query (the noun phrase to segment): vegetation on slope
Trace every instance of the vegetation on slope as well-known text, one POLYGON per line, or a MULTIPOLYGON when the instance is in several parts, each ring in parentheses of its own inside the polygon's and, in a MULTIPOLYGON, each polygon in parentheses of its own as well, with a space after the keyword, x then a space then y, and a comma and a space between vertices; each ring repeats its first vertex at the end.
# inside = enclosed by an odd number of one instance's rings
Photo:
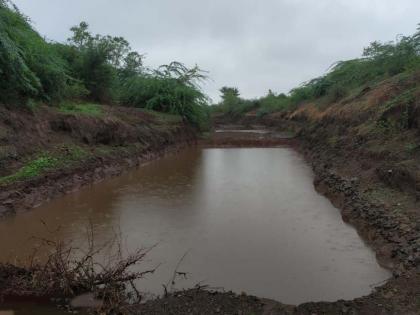
POLYGON ((298 105, 309 101, 322 100, 326 103, 334 103, 352 95, 376 86, 381 81, 400 75, 409 75, 420 68, 420 26, 413 36, 399 36, 396 41, 382 43, 375 41, 365 48, 361 58, 338 62, 333 65, 327 74, 309 81, 292 90, 287 94, 275 94, 270 90, 266 96, 253 100, 245 100, 239 97, 238 89, 225 87, 221 89, 222 101, 216 108, 217 111, 233 116, 237 116, 256 109, 259 117, 273 112, 296 109, 298 105))
POLYGON ((66 167, 69 167, 73 164, 89 157, 89 153, 80 147, 73 145, 71 146, 67 145, 63 145, 53 151, 49 152, 48 151, 40 153, 35 159, 29 161, 21 168, 11 175, 0 177, 0 186, 18 181, 34 178, 48 171, 56 169, 62 169, 66 167))
POLYGON ((155 69, 149 69, 143 66, 143 56, 132 50, 125 38, 90 34, 87 23, 82 22, 77 26, 71 28, 72 35, 67 44, 48 42, 35 31, 26 17, 9 0, 0 0, 0 103, 12 107, 30 104, 35 101, 55 105, 67 100, 85 101, 137 107, 179 115, 187 122, 202 128, 207 121, 207 98, 201 90, 199 83, 207 78, 205 73, 196 66, 191 69, 176 61, 155 69))

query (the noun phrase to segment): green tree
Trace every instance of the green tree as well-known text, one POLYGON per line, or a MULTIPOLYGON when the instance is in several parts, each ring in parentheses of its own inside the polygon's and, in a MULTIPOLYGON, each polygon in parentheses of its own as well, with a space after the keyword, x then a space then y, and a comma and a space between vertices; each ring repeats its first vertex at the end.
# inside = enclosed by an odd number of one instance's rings
POLYGON ((230 87, 224 86, 218 91, 220 91, 222 95, 221 96, 222 100, 224 101, 229 98, 236 97, 236 98, 239 97, 240 94, 238 89, 234 87, 230 87))
POLYGON ((73 34, 68 40, 70 43, 74 45, 80 49, 84 47, 91 41, 92 41, 92 36, 88 30, 89 26, 86 22, 82 21, 78 26, 74 26, 70 28, 70 29, 73 34))
POLYGON ((143 55, 141 55, 137 52, 133 51, 127 54, 124 58, 124 64, 121 70, 120 71, 120 76, 122 79, 126 79, 141 74, 143 70, 143 55))

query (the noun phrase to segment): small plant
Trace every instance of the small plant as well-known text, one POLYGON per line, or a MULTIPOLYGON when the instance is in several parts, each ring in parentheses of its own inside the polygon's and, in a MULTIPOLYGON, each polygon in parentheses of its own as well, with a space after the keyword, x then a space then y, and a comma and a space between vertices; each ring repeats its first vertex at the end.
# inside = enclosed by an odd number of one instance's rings
POLYGON ((0 185, 10 184, 14 182, 23 181, 37 177, 49 171, 74 165, 74 163, 78 163, 83 160, 87 159, 90 155, 89 153, 80 147, 73 145, 64 145, 58 148, 53 152, 45 152, 39 155, 33 160, 30 161, 25 165, 13 174, 6 176, 0 178, 0 185))
POLYGON ((103 111, 101 105, 90 103, 80 103, 68 102, 64 102, 60 104, 59 109, 60 112, 68 114, 78 114, 97 117, 103 115, 103 111))
POLYGON ((54 168, 58 163, 58 159, 54 157, 47 154, 43 154, 36 159, 30 162, 14 174, 0 178, 0 184, 7 184, 12 182, 19 181, 39 176, 44 171, 54 168))

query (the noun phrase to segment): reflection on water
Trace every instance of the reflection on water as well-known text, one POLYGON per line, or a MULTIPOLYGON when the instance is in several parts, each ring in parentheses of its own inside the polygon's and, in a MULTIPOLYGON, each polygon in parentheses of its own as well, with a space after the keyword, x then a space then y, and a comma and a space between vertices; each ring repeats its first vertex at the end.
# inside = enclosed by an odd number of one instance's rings
POLYGON ((379 267, 371 250, 366 247, 353 228, 343 222, 337 209, 314 190, 312 172, 299 155, 289 148, 251 149, 196 149, 187 150, 175 156, 169 156, 123 175, 86 188, 48 203, 35 210, 0 222, 0 259, 9 260, 29 254, 38 242, 33 236, 50 237, 42 221, 61 239, 84 240, 86 224, 90 219, 96 227, 99 242, 108 238, 120 228, 125 237, 124 244, 131 249, 158 244, 149 255, 143 268, 161 264, 157 273, 138 283, 142 288, 156 294, 162 293, 162 284, 168 282, 181 257, 188 252, 178 271, 188 272, 188 280, 177 280, 177 287, 191 286, 200 282, 213 286, 279 300, 285 303, 297 303, 310 301, 348 299, 368 294, 372 289, 371 285, 380 282, 389 276, 387 271, 379 267))

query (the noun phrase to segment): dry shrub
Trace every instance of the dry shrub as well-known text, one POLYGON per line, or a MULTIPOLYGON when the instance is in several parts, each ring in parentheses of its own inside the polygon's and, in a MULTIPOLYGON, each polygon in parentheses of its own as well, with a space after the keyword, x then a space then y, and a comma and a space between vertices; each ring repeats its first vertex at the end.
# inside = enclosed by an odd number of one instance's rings
POLYGON ((49 251, 45 261, 41 262, 34 253, 26 263, 6 264, 0 265, 0 296, 41 297, 67 299, 86 293, 91 293, 98 299, 102 301, 102 307, 95 311, 101 314, 123 314, 126 308, 134 303, 140 303, 142 296, 135 286, 135 280, 143 278, 146 274, 153 274, 156 268, 137 272, 138 266, 152 248, 142 248, 125 255, 122 246, 121 236, 117 234, 110 240, 100 245, 94 243, 94 229, 91 223, 87 233, 87 245, 85 249, 75 246, 70 242, 41 239, 43 248, 49 251))

